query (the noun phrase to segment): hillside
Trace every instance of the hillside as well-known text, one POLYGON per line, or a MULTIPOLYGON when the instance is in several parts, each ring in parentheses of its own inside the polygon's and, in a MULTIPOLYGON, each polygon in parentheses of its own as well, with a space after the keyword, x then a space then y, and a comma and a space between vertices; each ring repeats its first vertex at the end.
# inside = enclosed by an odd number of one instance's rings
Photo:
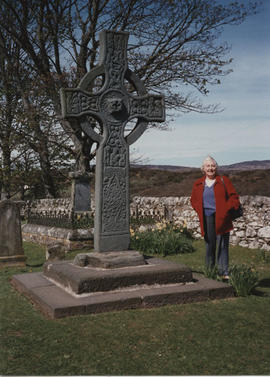
MULTIPOLYGON (((200 169, 196 168, 165 166, 144 165, 144 166, 131 167, 130 176, 130 192, 131 196, 137 195, 148 196, 190 196, 194 181, 202 175, 200 169)), ((234 185, 239 195, 255 195, 270 196, 270 161, 257 161, 245 162, 228 166, 221 166, 219 170, 221 174, 224 174, 230 178, 234 185)))
MULTIPOLYGON (((226 171, 235 170, 239 171, 252 170, 259 170, 270 169, 270 160, 263 160, 261 161, 255 160, 251 161, 246 161, 229 165, 222 165, 218 168, 222 171, 226 171)), ((178 172, 183 172, 188 171, 195 170, 198 168, 182 166, 166 165, 131 165, 131 168, 137 168, 137 167, 154 170, 162 170, 178 172)))

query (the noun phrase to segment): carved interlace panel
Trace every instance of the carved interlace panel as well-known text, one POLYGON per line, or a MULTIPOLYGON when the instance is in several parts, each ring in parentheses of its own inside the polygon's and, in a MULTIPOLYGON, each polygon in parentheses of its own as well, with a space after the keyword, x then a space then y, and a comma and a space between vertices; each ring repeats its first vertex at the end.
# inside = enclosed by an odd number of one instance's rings
POLYGON ((163 106, 162 101, 161 99, 153 96, 149 97, 141 98, 132 98, 130 102, 130 115, 133 116, 142 116, 146 117, 150 119, 153 118, 162 117, 163 110, 163 106))
POLYGON ((127 164, 127 146, 122 136, 121 138, 122 129, 121 125, 110 125, 110 133, 105 147, 104 160, 104 169, 108 166, 125 168, 127 164))
POLYGON ((128 225, 128 221, 129 211, 126 204, 127 200, 127 178, 125 173, 125 169, 106 168, 104 177, 103 186, 103 200, 102 211, 103 215, 102 230, 103 233, 114 232, 118 232, 125 231, 128 225))
POLYGON ((106 69, 108 73, 108 87, 120 89, 122 86, 122 80, 123 80, 126 68, 126 48, 127 43, 126 38, 119 34, 108 33, 106 36, 106 43, 107 47, 106 52, 106 59, 105 63, 106 69))
POLYGON ((72 115, 79 114, 82 112, 89 111, 96 112, 99 110, 98 107, 98 97, 90 95, 86 95, 82 93, 78 92, 69 92, 67 95, 67 113, 72 114, 72 115))

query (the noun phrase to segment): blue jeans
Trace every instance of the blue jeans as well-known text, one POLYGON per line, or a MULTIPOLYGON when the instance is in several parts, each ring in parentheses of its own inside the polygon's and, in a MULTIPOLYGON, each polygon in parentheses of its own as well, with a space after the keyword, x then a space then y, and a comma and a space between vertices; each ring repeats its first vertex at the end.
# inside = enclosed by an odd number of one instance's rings
POLYGON ((214 267, 216 260, 216 246, 218 247, 217 262, 219 275, 228 275, 229 255, 229 238, 230 234, 229 232, 222 235, 216 235, 215 226, 215 214, 209 216, 204 216, 205 234, 204 238, 206 245, 206 254, 205 263, 207 267, 214 267))

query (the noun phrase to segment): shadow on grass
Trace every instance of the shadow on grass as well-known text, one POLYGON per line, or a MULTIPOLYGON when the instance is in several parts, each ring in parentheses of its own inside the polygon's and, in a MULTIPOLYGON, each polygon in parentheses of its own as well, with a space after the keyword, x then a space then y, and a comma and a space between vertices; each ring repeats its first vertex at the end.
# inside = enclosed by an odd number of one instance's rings
POLYGON ((259 281, 257 287, 254 288, 251 292, 253 295, 261 297, 270 297, 270 291, 268 290, 260 290, 266 288, 270 288, 270 279, 268 278, 264 278, 259 281))
POLYGON ((269 288, 270 286, 270 278, 267 278, 260 280, 258 284, 258 287, 264 287, 269 288))
POLYGON ((26 266, 31 268, 42 267, 44 263, 36 264, 27 264, 26 262, 26 266))

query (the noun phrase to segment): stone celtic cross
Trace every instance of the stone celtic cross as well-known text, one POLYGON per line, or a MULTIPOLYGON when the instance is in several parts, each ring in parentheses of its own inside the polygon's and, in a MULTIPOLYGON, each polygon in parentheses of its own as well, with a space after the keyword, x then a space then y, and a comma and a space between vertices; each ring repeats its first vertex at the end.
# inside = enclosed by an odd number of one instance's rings
POLYGON ((130 240, 129 221, 129 145, 135 142, 146 129, 149 121, 161 122, 165 120, 165 109, 163 95, 148 95, 144 86, 138 78, 127 66, 127 53, 128 33, 121 32, 101 31, 100 36, 100 58, 98 66, 86 74, 80 82, 77 88, 61 88, 62 117, 71 121, 76 120, 85 134, 98 144, 96 158, 95 211, 94 247, 96 252, 113 251, 123 251, 128 249, 130 240), (97 92, 91 92, 91 86, 98 75, 103 77, 103 87, 97 92), (131 133, 124 138, 124 130, 127 122, 135 118, 137 122, 131 133), (94 117, 101 126, 101 134, 95 132, 87 117, 94 117), (125 85, 125 79, 135 87, 137 95, 131 95, 125 85))

